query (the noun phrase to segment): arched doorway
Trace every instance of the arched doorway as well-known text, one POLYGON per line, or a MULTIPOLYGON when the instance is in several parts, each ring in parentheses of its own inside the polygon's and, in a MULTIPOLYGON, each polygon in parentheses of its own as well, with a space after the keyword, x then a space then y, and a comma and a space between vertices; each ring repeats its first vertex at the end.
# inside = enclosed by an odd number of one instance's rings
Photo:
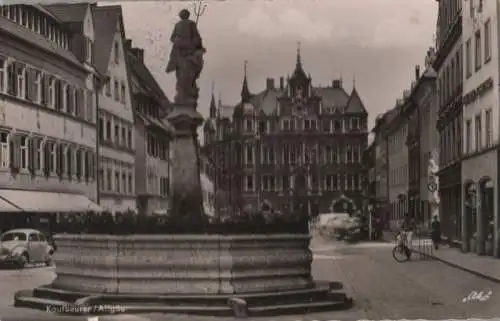
POLYGON ((477 230, 477 195, 476 184, 472 181, 464 182, 463 213, 462 236, 463 250, 476 252, 477 248, 476 244, 477 230))
POLYGON ((493 255, 494 225, 494 183, 492 179, 488 177, 484 177, 479 183, 479 190, 480 202, 478 208, 478 241, 480 241, 478 248, 478 253, 480 254, 493 255))

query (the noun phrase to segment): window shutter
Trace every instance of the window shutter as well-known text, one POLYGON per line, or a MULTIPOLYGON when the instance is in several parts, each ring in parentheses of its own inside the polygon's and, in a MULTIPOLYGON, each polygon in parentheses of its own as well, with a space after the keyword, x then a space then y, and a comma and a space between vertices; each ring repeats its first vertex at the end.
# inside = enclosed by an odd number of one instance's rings
POLYGON ((36 151, 35 153, 36 145, 36 138, 30 138, 28 141, 28 168, 32 174, 35 174, 36 171, 35 166, 35 157, 36 151))
POLYGON ((96 163, 95 157, 95 153, 94 155, 93 151, 89 151, 88 154, 89 152, 90 163, 89 161, 90 178, 95 179, 95 161, 96 163))
POLYGON ((51 155, 50 151, 52 144, 53 143, 46 141, 44 147, 44 168, 43 170, 46 177, 48 177, 50 174, 50 169, 51 155))
POLYGON ((20 136, 16 136, 15 143, 15 167, 18 169, 22 168, 21 167, 21 138, 20 136))
POLYGON ((63 173, 63 164, 64 160, 63 153, 63 146, 60 144, 58 144, 56 148, 56 158, 57 162, 56 163, 56 171, 57 175, 61 178, 63 173))
POLYGON ((13 62, 9 64, 7 69, 8 73, 8 90, 7 90, 10 95, 15 96, 17 95, 16 84, 16 69, 15 62, 13 62))
POLYGON ((84 151, 84 158, 85 176, 85 180, 87 181, 89 180, 90 172, 90 160, 89 153, 88 151, 84 151))
POLYGON ((42 105, 47 105, 47 97, 48 85, 46 77, 47 77, 45 73, 44 75, 42 72, 40 79, 41 94, 40 101, 42 105))
POLYGON ((32 90, 31 86, 32 76, 32 69, 30 68, 26 68, 25 77, 25 81, 24 86, 26 99, 30 101, 33 101, 32 90))

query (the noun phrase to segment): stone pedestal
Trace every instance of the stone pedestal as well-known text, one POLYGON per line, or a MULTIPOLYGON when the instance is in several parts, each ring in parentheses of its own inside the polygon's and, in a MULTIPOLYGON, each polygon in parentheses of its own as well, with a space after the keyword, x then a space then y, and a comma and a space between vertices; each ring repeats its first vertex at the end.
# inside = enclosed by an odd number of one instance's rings
POLYGON ((203 212, 203 205, 199 166, 199 148, 197 139, 196 130, 203 120, 202 116, 197 112, 194 105, 186 105, 176 104, 172 113, 168 115, 167 119, 175 129, 174 137, 171 143, 171 184, 170 188, 172 204, 171 213, 176 222, 189 224, 189 228, 194 232, 202 232, 206 218, 203 212))

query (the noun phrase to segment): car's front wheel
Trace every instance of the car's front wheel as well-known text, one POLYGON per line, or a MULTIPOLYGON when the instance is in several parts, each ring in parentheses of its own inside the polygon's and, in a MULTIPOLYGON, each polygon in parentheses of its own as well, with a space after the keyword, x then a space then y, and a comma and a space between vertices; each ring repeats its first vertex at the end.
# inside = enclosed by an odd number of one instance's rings
POLYGON ((25 252, 18 257, 17 264, 19 268, 25 268, 26 266, 29 262, 29 257, 27 253, 25 252))

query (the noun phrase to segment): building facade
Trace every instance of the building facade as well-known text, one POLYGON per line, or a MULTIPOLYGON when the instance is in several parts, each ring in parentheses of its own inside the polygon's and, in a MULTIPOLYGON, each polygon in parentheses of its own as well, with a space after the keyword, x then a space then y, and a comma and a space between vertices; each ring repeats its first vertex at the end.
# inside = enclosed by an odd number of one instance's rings
MULTIPOLYGON (((299 198, 310 214, 315 207, 321 212, 331 211, 337 201, 342 195, 353 200, 360 209, 362 204, 361 196, 363 177, 362 154, 367 145, 367 112, 355 87, 349 95, 344 89, 341 80, 334 80, 329 87, 313 87, 311 77, 304 72, 299 49, 295 69, 289 78, 280 77, 279 85, 275 85, 274 79, 267 78, 265 90, 257 94, 251 94, 248 87, 246 68, 241 93, 241 102, 234 107, 232 117, 228 119, 225 126, 219 126, 215 131, 212 125, 206 125, 205 130, 206 143, 205 148, 210 151, 217 150, 219 155, 215 163, 223 168, 214 170, 223 176, 215 180, 216 195, 221 189, 229 190, 230 207, 234 212, 259 208, 265 202, 277 210, 288 212, 295 210, 299 198), (214 146, 225 146, 222 151, 214 146)), ((211 157, 215 159, 213 153, 208 152, 211 157)), ((209 118, 208 123, 214 122, 209 118)))
POLYGON ((440 208, 440 217, 443 233, 449 240, 460 240, 461 218, 462 191, 461 172, 462 142, 462 72, 463 47, 461 39, 462 29, 462 2, 457 0, 439 1, 435 59, 432 66, 437 73, 437 95, 438 115, 437 128, 439 135, 439 170, 438 174, 439 182, 440 208))
POLYGON ((406 104, 410 104, 407 100, 410 94, 410 90, 405 90, 402 99, 398 99, 394 108, 389 111, 389 120, 387 124, 386 131, 388 146, 388 196, 391 209, 391 225, 396 225, 404 216, 408 211, 408 200, 409 178, 408 171, 409 167, 408 156, 408 147, 406 143, 408 131, 408 123, 405 118, 401 117, 406 104))
POLYGON ((95 96, 92 90, 96 78, 89 71, 91 62, 85 54, 91 43, 91 13, 88 7, 84 12, 86 19, 82 27, 90 33, 67 28, 62 20, 42 6, 11 5, 0 7, 0 96, 2 100, 0 107, 0 200, 1 212, 47 213, 85 211, 100 208, 89 200, 96 200, 96 141, 95 96))
POLYGON ((363 164, 365 171, 365 176, 366 181, 363 185, 364 189, 365 203, 366 209, 369 208, 373 210, 375 208, 376 202, 376 166, 375 150, 376 146, 373 141, 363 152, 363 164))
POLYGON ((98 72, 106 77, 98 98, 99 104, 98 112, 99 166, 99 191, 100 205, 109 212, 116 212, 135 211, 137 207, 135 191, 135 156, 134 119, 129 81, 130 74, 127 63, 127 55, 125 49, 125 32, 123 23, 121 6, 110 6, 100 7, 93 5, 93 12, 94 21, 96 30, 95 63, 98 72))
POLYGON ((435 55, 434 49, 429 49, 427 53, 425 66, 426 68, 422 76, 418 80, 416 89, 414 89, 414 99, 418 113, 418 132, 416 136, 418 140, 419 148, 419 155, 415 155, 419 160, 418 167, 415 168, 419 176, 418 194, 420 200, 419 213, 414 213, 418 215, 426 227, 430 227, 433 211, 440 204, 435 204, 436 200, 433 195, 437 188, 434 178, 429 175, 429 164, 432 159, 437 158, 438 152, 438 133, 436 128, 437 116, 437 91, 436 82, 437 74, 432 67, 432 63, 435 55))
POLYGON ((462 38, 465 48, 463 64, 463 127, 462 196, 463 202, 461 207, 462 211, 462 245, 465 250, 488 255, 500 255, 498 230, 499 226, 498 217, 498 182, 499 170, 498 166, 499 120, 499 98, 498 85, 499 81, 498 42, 498 30, 499 26, 498 17, 499 6, 498 1, 471 1, 463 1, 463 15, 462 38))
POLYGON ((141 215, 154 214, 165 214, 169 208, 171 159, 170 146, 173 130, 172 126, 165 120, 170 102, 144 63, 143 49, 133 48, 131 40, 127 40, 125 47, 128 54, 129 69, 131 73, 132 102, 135 118, 134 124, 135 166, 135 188, 131 186, 137 196, 137 210, 141 215))
POLYGON ((204 213, 213 219, 215 216, 215 187, 213 182, 214 172, 213 168, 213 164, 210 163, 209 158, 204 155, 201 155, 200 160, 200 179, 202 191, 204 213))
POLYGON ((384 223, 386 224, 390 221, 391 211, 391 207, 389 202, 388 191, 389 191, 388 180, 389 173, 388 172, 388 147, 387 138, 384 132, 388 117, 388 113, 383 114, 378 116, 374 127, 372 131, 374 135, 374 139, 375 175, 375 208, 374 212, 381 217, 384 223))
POLYGON ((428 167, 431 154, 436 152, 436 146, 437 136, 435 128, 435 121, 436 117, 432 117, 431 114, 436 114, 434 104, 436 95, 435 82, 437 75, 430 64, 434 58, 434 53, 433 49, 428 49, 426 57, 426 70, 421 75, 419 65, 415 70, 415 79, 412 85, 411 93, 402 116, 407 119, 409 124, 407 140, 409 168, 408 175, 409 179, 408 202, 408 213, 416 218, 417 222, 426 227, 430 227, 431 219, 431 200, 429 197, 431 187, 428 175, 428 167))

